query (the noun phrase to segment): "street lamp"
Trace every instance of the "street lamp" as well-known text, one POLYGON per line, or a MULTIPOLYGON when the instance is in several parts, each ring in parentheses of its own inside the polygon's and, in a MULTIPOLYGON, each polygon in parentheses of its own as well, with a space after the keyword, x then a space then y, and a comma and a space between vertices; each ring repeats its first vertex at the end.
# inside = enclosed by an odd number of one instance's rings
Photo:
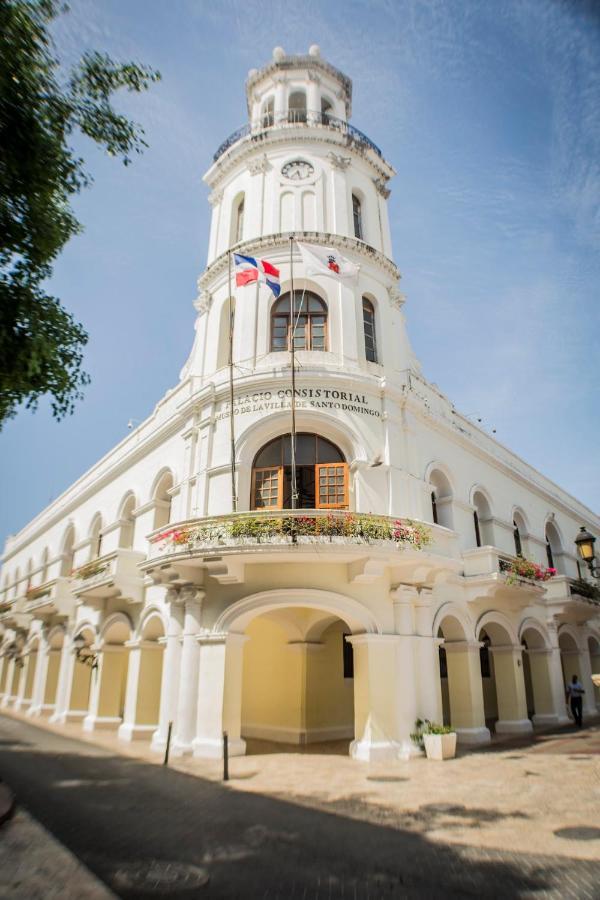
POLYGON ((575 543, 581 558, 587 565, 592 576, 595 577, 600 577, 600 567, 595 565, 595 556, 594 547, 596 539, 591 533, 586 530, 585 526, 581 526, 580 531, 575 539, 575 543))
POLYGON ((77 660, 89 666, 94 670, 98 667, 98 660, 97 655, 90 649, 82 635, 79 635, 73 639, 73 644, 77 660))

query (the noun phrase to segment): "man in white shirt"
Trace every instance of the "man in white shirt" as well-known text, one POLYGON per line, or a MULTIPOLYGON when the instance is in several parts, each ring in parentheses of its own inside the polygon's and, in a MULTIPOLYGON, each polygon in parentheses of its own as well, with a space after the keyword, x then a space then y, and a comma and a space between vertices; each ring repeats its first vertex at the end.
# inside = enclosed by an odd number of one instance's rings
POLYGON ((579 681, 578 677, 575 673, 572 677, 572 682, 566 686, 567 700, 570 700, 570 706, 577 727, 582 728, 582 698, 585 691, 583 687, 579 681))

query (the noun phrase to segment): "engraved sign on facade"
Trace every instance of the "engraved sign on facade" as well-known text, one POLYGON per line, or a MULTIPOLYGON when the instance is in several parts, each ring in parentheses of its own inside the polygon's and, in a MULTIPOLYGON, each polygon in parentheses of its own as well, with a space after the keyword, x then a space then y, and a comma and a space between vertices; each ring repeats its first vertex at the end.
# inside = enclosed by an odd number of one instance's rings
MULTIPOLYGON (((296 388, 295 395, 295 405, 297 409, 325 409, 381 418, 381 411, 372 407, 371 400, 365 394, 326 388, 296 388)), ((235 397, 233 407, 234 416, 291 409, 291 388, 284 388, 273 391, 269 390, 250 392, 235 397)), ((231 416, 231 406, 228 399, 218 407, 215 422, 231 416)))

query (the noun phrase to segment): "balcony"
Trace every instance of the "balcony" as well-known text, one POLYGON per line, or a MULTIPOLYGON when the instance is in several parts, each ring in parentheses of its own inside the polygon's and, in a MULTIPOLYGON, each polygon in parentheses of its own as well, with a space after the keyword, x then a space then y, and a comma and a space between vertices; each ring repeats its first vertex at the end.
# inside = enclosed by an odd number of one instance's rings
POLYGON ((37 587, 28 589, 23 606, 23 611, 35 618, 46 619, 52 616, 68 617, 74 609, 75 603, 75 598, 72 593, 69 579, 65 577, 58 577, 37 587))
POLYGON ((483 546, 463 553, 464 568, 463 572, 468 590, 468 601, 476 605, 477 603, 486 604, 492 597, 508 608, 517 611, 543 598, 547 587, 554 579, 552 578, 547 581, 533 577, 524 577, 515 571, 515 566, 528 562, 506 553, 493 546, 483 546))
POLYGON ((143 599, 143 579, 137 566, 146 558, 143 553, 130 550, 118 549, 89 562, 72 572, 71 589, 79 601, 101 601, 121 597, 128 603, 141 603, 143 599))
POLYGON ((140 567, 156 581, 177 583, 195 579, 194 570, 201 568, 221 583, 240 583, 244 577, 243 569, 246 562, 281 563, 293 561, 312 562, 343 562, 349 565, 349 580, 354 583, 370 583, 382 575, 386 567, 402 571, 402 581, 417 576, 423 584, 435 572, 445 569, 454 572, 460 566, 455 557, 455 534, 446 529, 408 520, 345 511, 322 510, 298 510, 254 511, 186 521, 170 525, 150 535, 149 559, 140 567))
POLYGON ((0 624, 6 628, 12 628, 19 629, 28 627, 30 622, 30 616, 24 612, 24 597, 21 595, 10 600, 6 600, 0 603, 0 624))
POLYGON ((547 585, 547 604, 553 615, 557 616, 560 621, 581 624, 598 614, 600 610, 600 590, 593 584, 584 580, 572 579, 562 575, 556 575, 547 585))
POLYGON ((280 115, 266 114, 259 122, 248 123, 235 131, 220 145, 213 158, 215 163, 231 146, 248 137, 255 141, 259 141, 273 131, 305 125, 311 127, 328 129, 342 135, 345 139, 347 146, 354 146, 363 151, 372 150, 383 160, 382 152, 379 147, 357 128, 346 121, 326 113, 297 109, 288 111, 280 115))

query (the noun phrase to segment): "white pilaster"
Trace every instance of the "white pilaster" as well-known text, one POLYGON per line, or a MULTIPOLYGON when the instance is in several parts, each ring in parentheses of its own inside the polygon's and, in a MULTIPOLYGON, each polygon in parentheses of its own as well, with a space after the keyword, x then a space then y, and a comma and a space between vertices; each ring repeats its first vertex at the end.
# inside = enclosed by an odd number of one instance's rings
POLYGON ((176 756, 191 753, 195 734, 196 712, 198 693, 199 646, 196 639, 201 626, 201 602, 205 593, 194 588, 182 590, 182 599, 184 603, 184 624, 182 640, 181 668, 172 753, 176 756))

